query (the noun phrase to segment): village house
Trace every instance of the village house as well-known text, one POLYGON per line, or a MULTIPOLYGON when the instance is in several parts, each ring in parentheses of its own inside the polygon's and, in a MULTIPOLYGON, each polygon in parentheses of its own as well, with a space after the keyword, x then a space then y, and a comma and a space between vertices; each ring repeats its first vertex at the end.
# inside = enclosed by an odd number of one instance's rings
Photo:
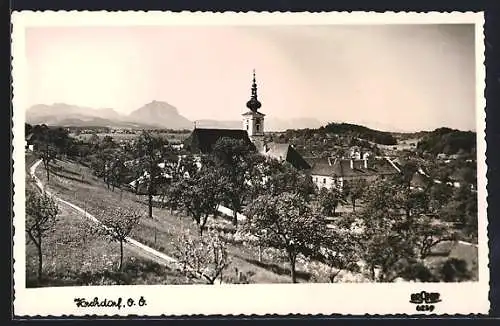
POLYGON ((351 158, 342 158, 330 157, 315 159, 310 172, 313 181, 319 189, 324 188, 330 189, 334 187, 340 190, 342 190, 346 181, 357 179, 364 179, 369 182, 381 177, 383 178, 397 174, 399 171, 395 165, 387 158, 371 158, 367 155, 363 155, 361 159, 355 157, 351 158))
POLYGON ((34 150, 34 146, 33 139, 34 135, 32 132, 25 137, 25 150, 28 151, 33 152, 34 150))

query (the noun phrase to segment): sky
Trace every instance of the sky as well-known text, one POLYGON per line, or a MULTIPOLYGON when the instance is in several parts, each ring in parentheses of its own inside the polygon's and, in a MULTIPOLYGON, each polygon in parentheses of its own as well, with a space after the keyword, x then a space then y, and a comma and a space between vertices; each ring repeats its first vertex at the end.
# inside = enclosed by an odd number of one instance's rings
POLYGON ((256 70, 259 99, 262 103, 261 111, 268 117, 281 119, 307 117, 324 122, 345 122, 362 124, 381 129, 399 131, 431 130, 443 126, 465 130, 475 130, 475 70, 474 25, 449 25, 445 25, 301 26, 204 26, 68 27, 31 27, 26 29, 26 53, 28 80, 27 105, 61 103, 96 108, 112 108, 126 114, 154 100, 167 102, 176 107, 188 119, 240 120, 250 95, 252 70, 256 70))

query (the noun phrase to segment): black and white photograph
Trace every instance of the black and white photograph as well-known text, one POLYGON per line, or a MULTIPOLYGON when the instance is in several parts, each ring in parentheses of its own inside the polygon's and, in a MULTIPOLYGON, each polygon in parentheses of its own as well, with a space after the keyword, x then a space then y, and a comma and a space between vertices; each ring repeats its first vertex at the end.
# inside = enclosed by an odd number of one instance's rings
POLYGON ((14 247, 17 310, 25 314, 133 314, 288 313, 420 313, 471 313, 488 312, 488 266, 484 121, 484 83, 482 15, 462 13, 436 14, 390 14, 213 14, 135 13, 21 12, 13 17, 14 141, 15 226, 14 247), (387 292, 397 303, 374 302, 387 292), (464 302, 463 298, 478 297, 475 303, 464 302))

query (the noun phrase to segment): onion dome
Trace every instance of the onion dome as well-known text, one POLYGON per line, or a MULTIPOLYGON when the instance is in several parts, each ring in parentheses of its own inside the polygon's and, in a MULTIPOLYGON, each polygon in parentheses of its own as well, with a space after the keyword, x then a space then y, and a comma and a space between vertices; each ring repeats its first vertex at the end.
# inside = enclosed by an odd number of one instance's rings
POLYGON ((246 105, 251 111, 255 112, 263 105, 258 101, 257 94, 257 87, 255 75, 255 69, 253 72, 253 80, 251 92, 251 97, 249 101, 248 101, 246 105))

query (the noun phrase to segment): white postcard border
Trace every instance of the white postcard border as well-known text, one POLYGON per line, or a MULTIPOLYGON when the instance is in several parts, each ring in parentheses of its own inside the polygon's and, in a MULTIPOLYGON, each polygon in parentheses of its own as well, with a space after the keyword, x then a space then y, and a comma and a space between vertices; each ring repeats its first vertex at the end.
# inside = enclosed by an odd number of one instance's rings
POLYGON ((375 314, 420 314, 410 302, 410 294, 423 291, 440 293, 443 301, 437 304, 434 314, 456 314, 489 313, 489 286, 486 184, 485 100, 483 95, 485 87, 483 13, 398 13, 348 12, 332 13, 247 13, 157 12, 75 12, 33 12, 25 11, 12 13, 13 98, 14 166, 13 178, 15 187, 14 202, 14 271, 15 291, 14 310, 15 316, 73 316, 94 315, 105 316, 134 314, 139 316, 209 315, 320 314, 350 314, 354 315, 375 314), (202 286, 198 285, 166 286, 122 286, 72 287, 25 289, 25 245, 24 194, 25 190, 24 131, 25 112, 22 94, 26 91, 26 69, 24 31, 27 27, 54 26, 138 26, 166 25, 175 26, 266 25, 381 24, 475 24, 476 36, 476 115, 477 131, 478 192, 479 282, 454 283, 326 284, 267 284, 202 286), (90 299, 97 297, 102 299, 131 298, 137 302, 142 295, 147 305, 122 308, 77 308, 73 299, 79 297, 90 299))

